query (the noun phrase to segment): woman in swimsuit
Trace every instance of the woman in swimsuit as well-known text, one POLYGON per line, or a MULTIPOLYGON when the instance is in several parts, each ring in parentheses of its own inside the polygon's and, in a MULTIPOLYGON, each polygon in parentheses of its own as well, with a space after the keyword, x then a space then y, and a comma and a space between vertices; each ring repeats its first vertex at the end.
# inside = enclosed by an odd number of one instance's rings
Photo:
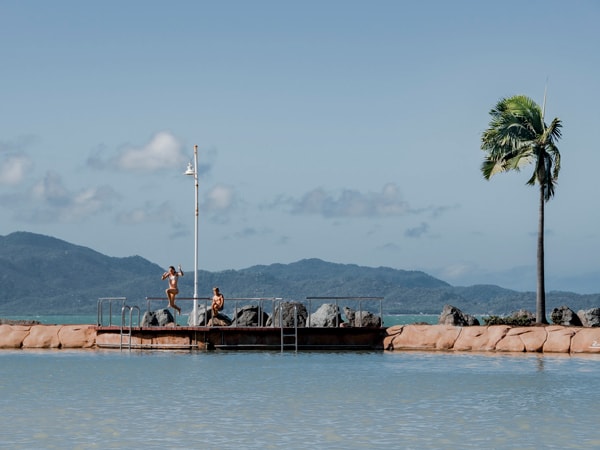
POLYGON ((165 291, 167 295, 169 303, 169 307, 171 307, 177 310, 178 314, 181 314, 181 308, 175 304, 175 296, 179 293, 178 286, 178 276, 185 276, 180 265, 179 268, 179 272, 175 271, 174 266, 170 266, 168 271, 162 275, 162 280, 169 279, 169 286, 165 291))

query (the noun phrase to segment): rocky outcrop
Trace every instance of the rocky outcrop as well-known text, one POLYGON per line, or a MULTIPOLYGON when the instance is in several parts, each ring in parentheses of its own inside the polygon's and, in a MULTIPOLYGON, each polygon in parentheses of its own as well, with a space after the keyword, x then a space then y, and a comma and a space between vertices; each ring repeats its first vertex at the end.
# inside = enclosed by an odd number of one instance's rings
POLYGON ((391 351, 398 350, 425 350, 523 352, 570 353, 600 353, 600 328, 566 327, 557 325, 524 327, 512 327, 505 325, 458 327, 446 325, 397 325, 387 329, 383 344, 384 349, 391 351))
POLYGON ((297 319, 297 327, 306 327, 308 313, 305 305, 299 302, 281 302, 275 307, 273 315, 269 319, 266 326, 287 327, 294 327, 295 321, 297 319))
POLYGON ((175 323, 175 319, 168 308, 163 309, 154 311, 148 311, 144 313, 141 323, 141 327, 163 326, 167 326, 175 323))
POLYGON ((340 312, 339 306, 331 303, 327 303, 321 305, 314 313, 310 314, 309 321, 310 327, 338 327, 342 325, 343 321, 340 312))
MULTIPOLYGON (((197 309, 197 319, 196 324, 199 326, 230 326, 233 322, 231 318, 226 315, 222 313, 217 314, 217 316, 213 318, 213 314, 212 309, 209 305, 199 305, 197 309)), ((188 320, 188 326, 194 326, 193 317, 193 313, 190 313, 188 320)))
MULTIPOLYGON (((223 327, 225 326, 229 326, 232 324, 232 320, 227 316, 223 314, 220 313, 215 316, 210 318, 209 323, 208 321, 208 326, 214 327, 215 326, 219 326, 223 327)), ((212 313, 212 311, 209 312, 212 313)))
POLYGON ((584 327, 600 327, 600 308, 594 308, 586 310, 581 310, 577 312, 577 315, 581 321, 584 327))
POLYGON ((551 313, 551 318, 553 323, 558 325, 569 326, 582 326, 582 322, 576 313, 566 306, 563 305, 557 308, 554 308, 551 313))
POLYGON ((234 316, 231 325, 235 327, 247 327, 264 326, 267 322, 269 317, 267 313, 262 310, 258 305, 245 305, 234 312, 234 316))
POLYGON ((347 320, 346 326, 355 327, 359 327, 376 328, 381 327, 381 317, 372 313, 368 311, 356 311, 348 307, 344 307, 344 314, 347 320))
POLYGON ((445 305, 439 318, 438 324, 460 326, 475 326, 480 324, 477 318, 471 315, 464 313, 459 309, 453 306, 449 305, 445 305))

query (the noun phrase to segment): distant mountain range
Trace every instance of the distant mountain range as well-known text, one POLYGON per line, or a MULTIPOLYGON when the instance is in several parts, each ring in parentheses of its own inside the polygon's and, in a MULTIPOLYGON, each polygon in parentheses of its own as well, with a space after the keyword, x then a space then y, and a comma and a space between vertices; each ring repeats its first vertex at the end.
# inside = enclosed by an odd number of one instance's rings
MULTIPOLYGON (((307 297, 346 296, 369 296, 384 297, 383 308, 385 314, 439 314, 445 304, 451 304, 470 314, 503 315, 521 309, 535 311, 535 293, 514 291, 493 285, 479 285, 467 287, 454 287, 421 271, 400 270, 384 267, 365 267, 352 264, 335 264, 316 259, 307 259, 289 264, 259 265, 240 270, 229 270, 216 272, 198 271, 199 297, 211 296, 212 286, 219 286, 226 297, 280 297, 291 300, 302 300, 307 297)), ((103 297, 127 297, 128 303, 145 306, 145 297, 164 297, 165 284, 160 278, 165 269, 139 256, 120 258, 106 256, 86 247, 76 245, 48 236, 26 232, 16 232, 0 238, 0 315, 79 314, 94 314, 97 310, 97 299, 103 297)), ((600 294, 583 295, 570 292, 547 292, 548 313, 555 307, 566 305, 575 310, 600 307, 600 294)), ((181 297, 191 297, 193 292, 193 273, 188 272, 180 281, 181 297)))

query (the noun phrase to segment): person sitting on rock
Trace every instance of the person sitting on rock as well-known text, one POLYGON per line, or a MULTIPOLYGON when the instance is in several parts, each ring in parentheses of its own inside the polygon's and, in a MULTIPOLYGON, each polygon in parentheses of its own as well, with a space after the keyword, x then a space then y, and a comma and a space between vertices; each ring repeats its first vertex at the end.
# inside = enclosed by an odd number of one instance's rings
POLYGON ((218 287, 214 287, 213 289, 212 306, 211 304, 212 312, 212 316, 213 318, 217 317, 218 313, 223 309, 224 305, 224 297, 222 293, 220 292, 218 287))

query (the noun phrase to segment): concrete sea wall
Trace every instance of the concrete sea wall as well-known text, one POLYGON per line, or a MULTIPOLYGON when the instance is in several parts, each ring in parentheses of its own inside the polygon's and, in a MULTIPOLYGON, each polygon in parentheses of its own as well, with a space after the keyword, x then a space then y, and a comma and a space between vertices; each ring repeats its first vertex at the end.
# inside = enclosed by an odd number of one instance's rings
MULTIPOLYGON (((520 352, 569 353, 600 353, 600 328, 565 327, 556 325, 525 327, 511 327, 501 325, 487 326, 460 327, 445 325, 397 325, 388 328, 383 339, 383 349, 390 351, 404 351, 409 350, 432 351, 520 352)), ((41 349, 96 348, 96 331, 94 325, 12 325, 2 324, 0 328, 0 349, 41 349)))
POLYGON ((472 351, 485 352, 533 352, 556 353, 600 353, 600 328, 567 327, 558 325, 523 327, 513 327, 501 325, 486 326, 459 327, 447 325, 397 325, 387 329, 383 345, 384 349, 391 351, 406 350, 472 351))
POLYGON ((50 349, 69 348, 91 348, 95 347, 96 332, 94 326, 90 325, 12 325, 2 324, 0 327, 0 349, 17 349, 21 348, 25 349, 29 348, 33 349, 46 348, 50 349))

